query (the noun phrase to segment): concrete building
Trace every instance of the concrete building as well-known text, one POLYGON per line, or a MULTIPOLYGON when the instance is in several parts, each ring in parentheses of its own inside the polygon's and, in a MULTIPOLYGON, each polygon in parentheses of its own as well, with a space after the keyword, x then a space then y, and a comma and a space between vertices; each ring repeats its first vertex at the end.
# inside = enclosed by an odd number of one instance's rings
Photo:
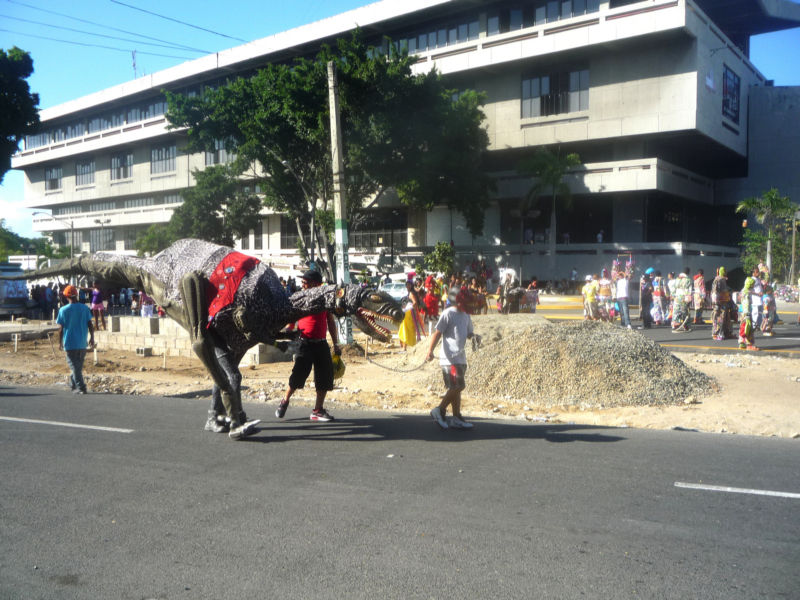
MULTIPOLYGON (((574 265, 582 272, 598 271, 620 255, 633 255, 637 264, 668 270, 738 264, 741 219, 732 209, 740 199, 774 187, 800 200, 799 89, 773 87, 748 59, 749 36, 800 25, 800 5, 784 0, 504 0, 477 2, 465 0, 388 0, 211 55, 41 111, 43 133, 29 137, 11 165, 25 171, 26 206, 52 213, 34 215, 34 230, 53 233, 55 242, 85 251, 106 250, 133 252, 136 236, 150 224, 168 221, 183 189, 193 184, 192 171, 225 160, 224 150, 188 155, 181 152, 183 133, 167 129, 162 88, 185 92, 224 78, 247 73, 264 64, 311 53, 357 26, 378 45, 386 35, 419 58, 418 73, 436 67, 455 87, 485 90, 491 167, 498 184, 482 237, 471 237, 458 214, 442 208, 420 213, 387 203, 375 211, 368 229, 350 232, 352 265, 411 260, 440 240, 452 240, 463 266, 476 259, 520 269, 523 277, 564 277, 574 265), (519 203, 533 183, 515 171, 519 159, 540 145, 579 154, 583 163, 566 176, 572 192, 571 206, 557 208, 557 253, 551 256, 546 242, 551 215, 548 202, 522 214, 519 203)), ((261 226, 237 245, 282 270, 297 267, 296 233, 288 220, 265 209, 261 226)))

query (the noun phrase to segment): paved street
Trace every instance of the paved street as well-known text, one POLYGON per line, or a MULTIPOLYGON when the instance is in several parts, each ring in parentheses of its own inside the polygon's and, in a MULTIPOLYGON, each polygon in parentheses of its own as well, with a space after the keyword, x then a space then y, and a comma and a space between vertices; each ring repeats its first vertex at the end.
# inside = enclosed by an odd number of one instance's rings
POLYGON ((250 416, 264 420, 261 432, 239 444, 203 430, 206 400, 93 394, 78 397, 60 390, 5 387, 0 387, 0 509, 0 599, 146 599, 263 597, 268 598, 791 598, 800 588, 800 455, 796 440, 481 420, 473 432, 441 431, 424 415, 353 412, 331 407, 339 420, 331 424, 310 423, 305 410, 290 408, 285 422, 277 422, 269 405, 248 405, 250 416))

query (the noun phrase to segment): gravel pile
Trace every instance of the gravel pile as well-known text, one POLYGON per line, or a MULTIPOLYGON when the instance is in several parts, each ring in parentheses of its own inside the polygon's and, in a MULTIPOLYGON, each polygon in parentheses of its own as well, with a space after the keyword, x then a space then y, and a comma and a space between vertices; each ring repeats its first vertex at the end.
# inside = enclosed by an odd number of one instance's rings
MULTIPOLYGON (((489 315, 473 317, 474 329, 483 339, 482 347, 474 352, 468 343, 467 396, 543 407, 572 406, 586 409, 638 405, 673 405, 691 403, 717 389, 712 378, 690 367, 664 349, 636 332, 606 323, 585 321, 564 323, 551 323, 533 315, 489 315)), ((394 365, 400 370, 421 364, 427 351, 429 341, 425 338, 407 353, 394 365)), ((444 390, 438 366, 425 366, 421 378, 435 390, 444 390)))

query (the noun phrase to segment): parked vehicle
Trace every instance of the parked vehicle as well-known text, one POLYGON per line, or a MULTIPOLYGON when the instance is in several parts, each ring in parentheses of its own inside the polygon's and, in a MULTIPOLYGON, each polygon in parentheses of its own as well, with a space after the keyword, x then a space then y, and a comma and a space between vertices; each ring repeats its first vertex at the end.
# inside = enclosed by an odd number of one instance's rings
MULTIPOLYGON (((22 316, 25 314, 28 297, 28 292, 25 280, 14 280, 12 281, 0 279, 0 316, 22 316)), ((18 264, 4 262, 0 264, 0 274, 5 276, 22 274, 23 270, 18 264)))
POLYGON ((391 281, 382 285, 380 289, 402 304, 408 295, 405 282, 391 281))

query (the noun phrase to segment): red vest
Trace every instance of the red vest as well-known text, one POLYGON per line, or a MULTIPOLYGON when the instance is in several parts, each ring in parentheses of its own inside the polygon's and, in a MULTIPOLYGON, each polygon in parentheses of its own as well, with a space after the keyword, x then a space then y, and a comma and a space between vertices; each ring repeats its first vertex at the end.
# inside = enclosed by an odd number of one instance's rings
POLYGON ((209 278, 210 286, 208 294, 209 305, 208 318, 209 325, 218 312, 233 302, 235 295, 244 276, 260 262, 258 259, 238 252, 231 252, 220 261, 209 278))

